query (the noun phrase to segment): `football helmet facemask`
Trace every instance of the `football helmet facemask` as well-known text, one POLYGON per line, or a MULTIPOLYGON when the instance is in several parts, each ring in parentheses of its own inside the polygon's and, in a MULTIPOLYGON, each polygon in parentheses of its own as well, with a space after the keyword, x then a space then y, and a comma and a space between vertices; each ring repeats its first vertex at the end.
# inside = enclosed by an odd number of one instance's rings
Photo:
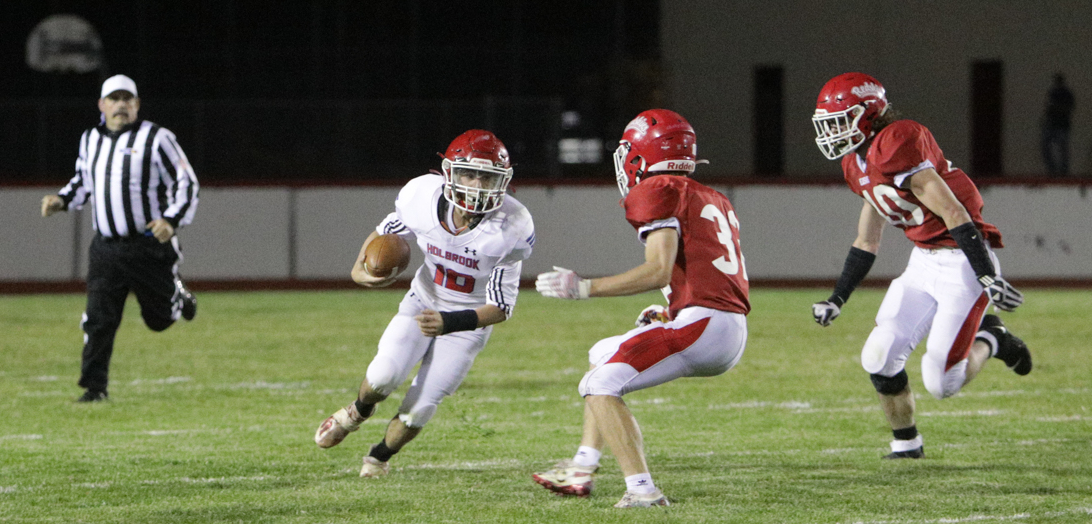
POLYGON ((443 194, 446 200, 456 207, 475 214, 482 214, 495 210, 501 206, 508 185, 513 174, 507 149, 497 137, 488 131, 474 129, 467 131, 452 141, 443 157, 442 164, 442 174, 444 178, 443 194))
POLYGON ((692 127, 681 115, 667 109, 652 109, 641 113, 627 125, 613 158, 617 183, 623 197, 649 173, 669 171, 692 173, 698 163, 708 163, 696 159, 696 136, 692 127))
POLYGON ((868 139, 874 136, 873 123, 876 118, 886 113, 888 106, 884 87, 874 78, 866 74, 853 72, 839 75, 828 81, 822 88, 818 97, 815 113, 812 118, 817 135, 815 140, 818 147, 828 159, 833 160, 852 152, 868 139))

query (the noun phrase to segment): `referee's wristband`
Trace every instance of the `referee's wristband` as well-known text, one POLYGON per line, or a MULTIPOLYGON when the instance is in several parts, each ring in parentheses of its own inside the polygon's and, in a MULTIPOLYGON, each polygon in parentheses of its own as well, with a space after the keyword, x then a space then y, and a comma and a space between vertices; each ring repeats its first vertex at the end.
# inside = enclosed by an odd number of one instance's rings
POLYGON ((453 332, 474 330, 478 328, 478 315, 476 311, 471 309, 456 311, 443 311, 439 313, 443 322, 443 329, 442 334, 448 334, 453 332))

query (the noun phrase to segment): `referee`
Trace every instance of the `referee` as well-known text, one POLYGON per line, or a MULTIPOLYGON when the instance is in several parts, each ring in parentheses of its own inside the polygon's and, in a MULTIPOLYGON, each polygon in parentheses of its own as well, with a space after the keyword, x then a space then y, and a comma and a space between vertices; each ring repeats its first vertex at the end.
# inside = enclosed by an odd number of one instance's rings
POLYGON ((178 266, 182 258, 176 231, 192 221, 198 202, 198 181, 173 133, 154 123, 138 119, 140 103, 135 82, 127 76, 117 74, 103 82, 98 107, 102 114, 101 124, 82 133, 74 176, 63 189, 42 199, 41 212, 44 217, 92 202, 95 235, 90 247, 87 283, 87 306, 80 326, 85 333, 79 386, 87 389, 78 402, 94 402, 107 400, 108 371, 116 332, 121 321, 125 302, 130 291, 136 295, 144 322, 153 331, 164 331, 180 317, 191 320, 196 313, 196 300, 178 277, 178 266))

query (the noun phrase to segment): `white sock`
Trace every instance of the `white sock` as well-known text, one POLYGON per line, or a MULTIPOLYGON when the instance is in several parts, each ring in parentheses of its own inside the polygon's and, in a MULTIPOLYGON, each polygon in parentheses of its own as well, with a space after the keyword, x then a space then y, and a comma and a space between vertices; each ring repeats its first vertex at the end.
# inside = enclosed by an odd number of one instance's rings
POLYGON ((578 466, 587 467, 598 466, 601 455, 601 451, 592 447, 584 446, 580 446, 576 454, 573 459, 573 463, 578 466))
POLYGON ((979 331, 976 335, 976 340, 982 340, 986 343, 989 348, 990 353, 990 357, 996 356, 998 349, 998 341, 994 335, 986 331, 979 331))
POLYGON ((652 494, 656 489, 651 476, 649 473, 643 473, 626 477, 625 479, 627 490, 631 493, 642 495, 652 494))
POLYGON ((909 440, 892 440, 890 444, 891 450, 894 452, 904 452, 913 450, 923 446, 923 439, 920 434, 913 439, 909 440))

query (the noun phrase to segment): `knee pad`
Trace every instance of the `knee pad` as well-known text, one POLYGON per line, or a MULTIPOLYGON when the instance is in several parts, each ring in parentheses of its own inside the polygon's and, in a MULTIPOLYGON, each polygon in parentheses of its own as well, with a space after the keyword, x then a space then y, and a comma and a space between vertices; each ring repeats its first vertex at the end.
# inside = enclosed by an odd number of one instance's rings
POLYGON ((583 398, 583 397, 587 396, 587 385, 589 372, 582 378, 578 386, 578 391, 579 395, 583 398))
POLYGON ((365 378, 372 390, 386 397, 390 395, 401 383, 404 378, 400 376, 398 367, 392 362, 386 359, 380 358, 375 358, 368 367, 366 373, 365 378))
POLYGON ((896 338, 895 334, 876 326, 870 334, 862 350, 861 359, 862 366, 868 373, 873 374, 881 372, 886 366, 891 349, 896 345, 896 338))
POLYGON ((891 378, 876 374, 871 374, 870 377, 876 391, 882 394, 891 396, 902 392, 906 387, 908 383, 908 378, 905 370, 902 370, 891 378))
POLYGON ((579 384, 578 390, 581 396, 596 395, 623 396, 625 387, 637 374, 636 370, 627 364, 617 363, 609 363, 597 367, 587 372, 579 384))
POLYGON ((927 355, 922 361, 922 380, 927 391, 939 400, 953 396, 960 391, 966 379, 966 370, 967 364, 966 360, 960 362, 946 370, 944 361, 933 361, 927 355))
POLYGON ((416 406, 408 413, 400 413, 398 416, 404 425, 410 428, 422 428, 433 416, 437 409, 437 405, 433 404, 424 406, 416 406))

